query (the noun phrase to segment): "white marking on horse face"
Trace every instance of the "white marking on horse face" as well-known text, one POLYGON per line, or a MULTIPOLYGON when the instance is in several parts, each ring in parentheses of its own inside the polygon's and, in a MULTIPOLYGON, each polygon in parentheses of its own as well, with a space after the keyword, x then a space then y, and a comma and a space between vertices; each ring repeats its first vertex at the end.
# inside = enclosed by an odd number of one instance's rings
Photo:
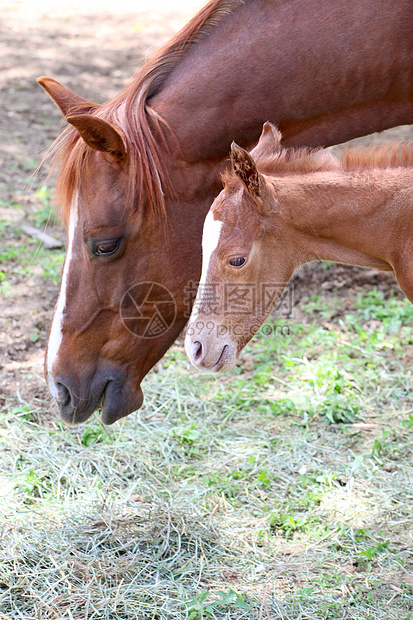
POLYGON ((189 324, 195 320, 198 314, 198 310, 201 300, 203 291, 202 290, 207 278, 211 256, 218 245, 223 222, 214 219, 212 211, 210 210, 207 215, 204 223, 202 241, 202 272, 197 295, 192 313, 190 319, 189 324))
POLYGON ((66 305, 66 293, 70 266, 72 258, 74 237, 78 218, 78 198, 76 195, 71 209, 68 236, 68 243, 59 294, 54 313, 47 349, 47 371, 49 386, 53 394, 56 398, 57 389, 53 380, 52 373, 53 366, 57 360, 62 338, 63 321, 66 305))

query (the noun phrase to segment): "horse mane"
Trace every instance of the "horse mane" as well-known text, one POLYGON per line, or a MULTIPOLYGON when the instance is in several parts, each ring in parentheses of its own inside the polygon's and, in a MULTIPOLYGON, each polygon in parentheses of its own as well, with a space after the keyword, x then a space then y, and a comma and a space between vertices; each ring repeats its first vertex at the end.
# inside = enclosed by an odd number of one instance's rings
MULTIPOLYGON (((355 171, 376 168, 382 169, 413 166, 413 143, 406 142, 394 143, 370 146, 360 146, 353 148, 346 147, 335 155, 331 151, 324 149, 297 148, 286 148, 274 153, 261 153, 255 160, 260 173, 273 176, 292 174, 302 174, 331 171, 355 171)), ((222 175, 222 180, 226 189, 233 191, 239 188, 241 181, 233 171, 227 170, 222 175)))
MULTIPOLYGON (((172 194, 172 187, 161 152, 161 147, 166 149, 165 130, 169 129, 166 123, 148 104, 148 100, 158 91, 169 74, 189 48, 209 33, 211 29, 245 0, 210 0, 181 30, 158 50, 138 71, 126 87, 112 99, 89 112, 111 122, 121 130, 128 152, 128 198, 132 200, 138 188, 140 205, 144 195, 150 213, 155 220, 165 216, 165 194, 172 194)), ((77 190, 81 173, 93 150, 82 140, 75 129, 67 127, 60 135, 50 149, 49 155, 53 155, 53 168, 60 168, 55 195, 61 209, 63 220, 67 223, 74 195, 77 190)))

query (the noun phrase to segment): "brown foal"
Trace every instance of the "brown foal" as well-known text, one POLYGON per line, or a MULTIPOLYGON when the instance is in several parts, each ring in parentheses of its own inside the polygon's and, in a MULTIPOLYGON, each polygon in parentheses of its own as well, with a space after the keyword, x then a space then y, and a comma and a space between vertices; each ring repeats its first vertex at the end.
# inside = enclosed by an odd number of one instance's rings
POLYGON ((231 149, 232 172, 223 174, 224 189, 214 201, 204 224, 202 277, 186 338, 186 349, 191 362, 200 369, 216 371, 232 368, 241 351, 270 313, 295 270, 305 263, 316 260, 328 260, 393 272, 406 296, 413 302, 413 144, 384 145, 376 148, 360 148, 344 151, 339 160, 326 150, 284 149, 280 147, 281 135, 273 125, 266 123, 258 144, 250 153, 233 143, 231 149))

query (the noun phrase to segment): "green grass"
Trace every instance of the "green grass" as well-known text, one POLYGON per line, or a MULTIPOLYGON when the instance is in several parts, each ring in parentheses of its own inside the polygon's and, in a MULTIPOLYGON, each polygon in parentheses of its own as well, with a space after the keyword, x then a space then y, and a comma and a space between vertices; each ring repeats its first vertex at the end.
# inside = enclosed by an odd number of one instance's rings
POLYGON ((53 207, 53 192, 45 186, 40 186, 34 193, 34 197, 39 206, 34 212, 32 218, 34 225, 38 228, 42 228, 49 224, 56 225, 56 224, 60 225, 61 223, 56 211, 53 207))
MULTIPOLYGON (((50 250, 39 241, 31 238, 24 233, 19 226, 19 222, 11 222, 3 219, 0 223, 0 294, 6 297, 13 297, 15 284, 31 276, 40 276, 52 280, 55 284, 59 283, 64 257, 64 249, 50 250)), ((25 217, 24 221, 41 230, 53 234, 52 227, 58 225, 61 229, 61 223, 52 206, 52 192, 46 186, 41 186, 25 197, 27 204, 24 210, 21 205, 8 201, 0 200, 0 206, 11 210, 16 209, 25 217)))
MULTIPOLYGON (((39 276, 50 279, 57 284, 60 278, 64 257, 64 250, 50 250, 39 242, 25 235, 17 225, 6 222, 0 222, 0 294, 7 296, 13 296, 13 284, 29 276, 39 276)), ((41 229, 45 228, 45 224, 36 226, 41 229)), ((38 211, 33 218, 36 219, 38 211)))
POLYGON ((44 427, 41 421, 49 406, 9 402, 0 419, 0 618, 136 619, 312 619, 337 618, 398 620, 413 618, 413 437, 412 370, 402 357, 412 341, 412 307, 406 300, 385 299, 378 290, 353 298, 351 313, 339 319, 333 318, 341 299, 319 297, 308 301, 302 322, 289 321, 290 334, 258 335, 246 349, 241 365, 230 375, 202 375, 191 369, 179 345, 170 350, 158 372, 151 373, 144 382, 145 408, 107 429, 95 418, 77 429, 66 429, 57 421, 44 427))

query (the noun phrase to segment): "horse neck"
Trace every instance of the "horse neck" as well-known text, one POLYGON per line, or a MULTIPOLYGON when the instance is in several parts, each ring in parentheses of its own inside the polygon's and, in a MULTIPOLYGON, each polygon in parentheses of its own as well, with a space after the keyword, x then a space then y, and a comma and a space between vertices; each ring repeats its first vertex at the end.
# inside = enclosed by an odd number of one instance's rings
POLYGON ((179 141, 185 161, 192 162, 226 158, 232 140, 248 148, 258 139, 263 123, 268 120, 280 126, 286 145, 326 146, 403 122, 410 122, 413 109, 410 92, 412 77, 409 48, 409 32, 410 0, 395 0, 397 11, 384 0, 356 0, 352 4, 342 0, 319 0, 317 12, 312 2, 251 0, 237 4, 202 38, 191 46, 167 76, 159 90, 148 102, 169 124, 179 141))
POLYGON ((388 169, 384 170, 367 170, 356 172, 334 172, 316 173, 273 179, 273 183, 277 197, 277 208, 274 212, 275 231, 282 225, 287 241, 287 251, 294 252, 295 267, 313 260, 326 260, 391 271, 392 258, 402 237, 403 227, 403 192, 398 191, 409 188, 411 181, 411 169, 388 169))

